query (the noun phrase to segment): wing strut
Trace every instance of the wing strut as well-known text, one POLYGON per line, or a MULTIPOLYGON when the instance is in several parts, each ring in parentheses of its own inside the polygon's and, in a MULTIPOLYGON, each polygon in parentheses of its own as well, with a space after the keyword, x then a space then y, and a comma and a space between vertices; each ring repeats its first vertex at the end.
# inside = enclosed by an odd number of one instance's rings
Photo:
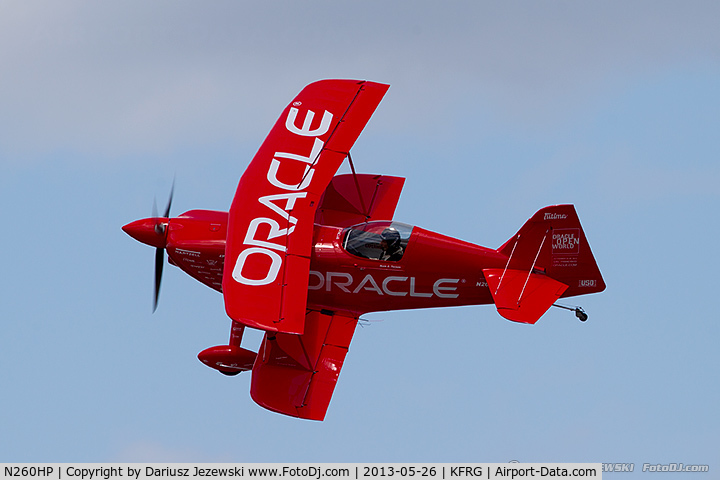
MULTIPOLYGON (((353 98, 350 102, 337 123, 333 128, 325 144, 322 148, 317 154, 313 160, 311 164, 311 168, 306 170, 301 179, 301 184, 305 182, 306 178, 313 167, 315 167, 321 155, 327 148, 327 144, 329 144, 338 128, 344 122, 345 118, 361 92, 365 89, 364 85, 360 85, 355 94, 353 98)), ((344 153, 349 157, 349 151, 347 152, 332 150, 333 152, 338 153, 344 153)))
POLYGON ((361 205, 362 212, 366 219, 366 221, 370 217, 369 212, 365 204, 359 182, 353 162, 351 156, 350 152, 348 150, 347 156, 352 173, 355 184, 358 194, 361 205))

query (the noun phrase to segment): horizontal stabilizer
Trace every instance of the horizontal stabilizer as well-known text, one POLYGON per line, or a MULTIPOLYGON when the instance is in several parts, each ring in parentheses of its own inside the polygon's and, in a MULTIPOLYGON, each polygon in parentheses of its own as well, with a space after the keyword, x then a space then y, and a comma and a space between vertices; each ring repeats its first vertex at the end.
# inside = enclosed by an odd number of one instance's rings
POLYGON ((483 273, 486 279, 499 314, 505 318, 517 322, 534 324, 566 290, 569 286, 545 275, 512 269, 484 269, 483 273))
POLYGON ((267 409, 290 416, 314 420, 323 420, 328 407, 357 323, 357 318, 311 311, 305 317, 305 332, 301 335, 267 332, 257 356, 252 372, 251 395, 255 402, 267 409))
POLYGON ((529 271, 541 271, 546 275, 566 285, 568 289, 563 293, 563 297, 602 292, 605 288, 605 284, 573 205, 557 205, 546 207, 540 210, 523 225, 519 231, 496 251, 508 257, 506 269, 524 271, 526 276, 529 271))

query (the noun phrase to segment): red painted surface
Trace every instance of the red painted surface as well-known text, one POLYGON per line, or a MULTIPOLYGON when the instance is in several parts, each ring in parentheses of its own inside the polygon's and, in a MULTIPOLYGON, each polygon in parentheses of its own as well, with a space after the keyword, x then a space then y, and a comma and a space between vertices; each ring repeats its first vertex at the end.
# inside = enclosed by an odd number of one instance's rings
POLYGON ((558 298, 602 291, 606 287, 572 204, 541 208, 510 240, 495 250, 391 220, 405 179, 378 175, 333 175, 386 91, 385 85, 353 81, 322 81, 307 87, 286 109, 241 180, 229 213, 195 209, 173 218, 151 218, 133 222, 122 228, 134 239, 168 252, 168 261, 207 286, 223 293, 227 312, 233 321, 229 344, 211 347, 198 354, 200 361, 228 375, 252 369, 251 396, 259 404, 278 413, 317 420, 324 418, 359 317, 367 312, 494 303, 502 317, 522 323, 535 323, 558 298), (240 346, 245 326, 266 331, 257 355, 240 346), (299 150, 316 151, 315 158, 296 160, 299 150))
POLYGON ((241 178, 229 213, 226 250, 228 266, 223 275, 223 286, 226 311, 231 318, 248 326, 265 330, 303 334, 307 300, 307 278, 309 274, 314 220, 319 201, 362 130, 387 90, 388 85, 350 80, 325 80, 308 85, 287 106, 241 178))

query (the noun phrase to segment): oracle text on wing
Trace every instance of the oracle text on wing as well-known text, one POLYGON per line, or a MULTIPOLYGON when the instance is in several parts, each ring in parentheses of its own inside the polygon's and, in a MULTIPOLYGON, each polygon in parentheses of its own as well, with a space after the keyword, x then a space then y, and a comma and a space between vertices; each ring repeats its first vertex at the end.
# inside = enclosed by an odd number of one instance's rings
POLYGON ((299 110, 293 106, 289 111, 285 124, 286 129, 291 133, 303 137, 315 137, 309 154, 292 152, 275 152, 269 166, 266 178, 269 183, 284 192, 260 197, 258 201, 270 210, 265 216, 253 218, 249 223, 243 242, 243 249, 238 255, 232 275, 233 279, 242 284, 255 286, 269 284, 275 281, 282 267, 283 257, 278 252, 286 253, 289 240, 299 220, 291 214, 297 200, 305 198, 313 177, 315 163, 323 149, 324 143, 319 137, 328 132, 334 115, 325 109, 318 127, 313 130, 312 125, 316 113, 307 109, 301 128, 296 125, 299 110), (297 161, 305 164, 304 172, 295 184, 284 183, 278 179, 278 173, 283 163, 289 161, 297 161), (263 278, 248 278, 242 273, 247 259, 254 255, 259 255, 267 257, 263 264, 270 264, 263 278), (285 228, 281 227, 278 219, 282 220, 285 228), (261 233, 260 225, 266 225, 262 230, 265 234, 261 233))

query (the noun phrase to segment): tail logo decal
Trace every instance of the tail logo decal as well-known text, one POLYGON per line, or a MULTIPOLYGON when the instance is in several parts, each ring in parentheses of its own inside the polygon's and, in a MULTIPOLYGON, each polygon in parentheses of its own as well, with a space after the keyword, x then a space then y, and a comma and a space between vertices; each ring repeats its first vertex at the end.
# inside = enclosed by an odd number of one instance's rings
POLYGON ((580 242, 580 230, 577 228, 568 228, 566 229, 555 229, 553 232, 552 248, 553 254, 570 254, 575 255, 579 254, 580 242))

